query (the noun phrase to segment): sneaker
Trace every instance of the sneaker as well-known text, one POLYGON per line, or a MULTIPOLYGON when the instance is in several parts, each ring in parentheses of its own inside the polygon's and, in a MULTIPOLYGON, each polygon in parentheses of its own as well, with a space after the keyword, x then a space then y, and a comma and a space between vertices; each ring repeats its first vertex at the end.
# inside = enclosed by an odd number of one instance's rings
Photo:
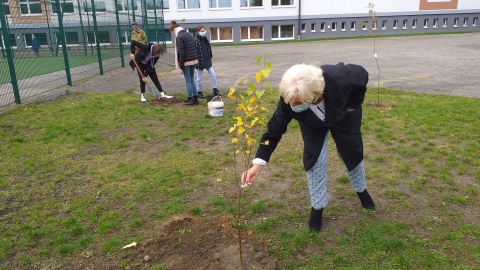
POLYGON ((216 96, 221 96, 221 95, 218 89, 217 88, 213 88, 213 94, 216 96))
POLYGON ((199 90, 198 94, 198 98, 202 99, 205 98, 201 90, 200 92, 199 90))
POLYGON ((147 100, 145 96, 145 94, 141 94, 141 102, 146 102, 147 100))
POLYGON ((173 96, 166 95, 164 92, 160 92, 160 96, 161 98, 165 98, 169 99, 173 97, 173 96))

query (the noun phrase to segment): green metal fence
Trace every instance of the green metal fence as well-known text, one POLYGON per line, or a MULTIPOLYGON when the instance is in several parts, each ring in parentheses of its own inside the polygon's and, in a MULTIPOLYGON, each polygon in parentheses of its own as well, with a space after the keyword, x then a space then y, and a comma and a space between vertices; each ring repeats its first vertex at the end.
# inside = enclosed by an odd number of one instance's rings
POLYGON ((147 34, 148 42, 160 42, 166 51, 166 39, 170 40, 170 32, 164 27, 163 0, 109 0, 105 1, 83 0, 48 0, 24 1, 0 0, 0 23, 1 28, 0 41, 1 50, 0 67, 0 107, 16 103, 20 104, 22 100, 41 94, 66 85, 71 85, 76 82, 120 67, 124 67, 129 59, 129 47, 133 21, 138 23, 147 34), (36 51, 36 43, 41 46, 36 51))

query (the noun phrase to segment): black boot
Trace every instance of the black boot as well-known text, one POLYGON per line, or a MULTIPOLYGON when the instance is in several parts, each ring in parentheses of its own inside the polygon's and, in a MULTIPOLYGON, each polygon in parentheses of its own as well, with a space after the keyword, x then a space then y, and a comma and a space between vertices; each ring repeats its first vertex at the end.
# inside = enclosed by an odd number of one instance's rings
POLYGON ((198 94, 198 98, 202 99, 205 98, 203 95, 202 91, 199 91, 198 94))
POLYGON ((213 88, 213 92, 214 96, 221 96, 221 95, 218 89, 217 88, 213 88))
POLYGON ((194 105, 193 98, 194 97, 187 97, 189 98, 185 101, 184 101, 183 105, 192 106, 194 105))
POLYGON ((311 209, 311 213, 310 218, 308 224, 311 232, 320 232, 320 231, 322 227, 322 222, 323 208, 322 208, 319 210, 317 210, 312 207, 311 209))
POLYGON ((372 198, 371 197, 366 189, 362 192, 357 192, 357 194, 361 202, 363 208, 371 210, 375 210, 375 205, 372 198))
POLYGON ((198 96, 193 96, 193 105, 199 105, 198 96))

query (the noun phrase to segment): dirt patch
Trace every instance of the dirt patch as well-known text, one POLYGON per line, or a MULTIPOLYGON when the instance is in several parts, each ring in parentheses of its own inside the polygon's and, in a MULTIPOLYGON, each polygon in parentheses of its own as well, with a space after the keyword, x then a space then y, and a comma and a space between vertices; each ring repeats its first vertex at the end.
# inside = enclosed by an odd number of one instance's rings
POLYGON ((184 100, 180 98, 173 96, 175 97, 169 98, 171 99, 163 98, 159 98, 157 97, 150 101, 151 104, 156 105, 168 105, 182 103, 184 102, 184 100))
POLYGON ((383 112, 383 111, 387 111, 392 109, 394 106, 393 104, 383 103, 372 102, 368 102, 367 105, 369 107, 373 108, 378 109, 383 112))
POLYGON ((220 270, 253 269, 278 269, 277 259, 269 255, 267 249, 268 244, 258 238, 251 232, 242 231, 242 256, 243 266, 240 262, 237 229, 233 227, 234 216, 221 215, 213 218, 184 216, 176 216, 161 225, 155 231, 155 236, 144 243, 128 249, 128 253, 124 255, 123 260, 130 262, 128 269, 146 269, 162 263, 167 269, 216 269, 220 270))

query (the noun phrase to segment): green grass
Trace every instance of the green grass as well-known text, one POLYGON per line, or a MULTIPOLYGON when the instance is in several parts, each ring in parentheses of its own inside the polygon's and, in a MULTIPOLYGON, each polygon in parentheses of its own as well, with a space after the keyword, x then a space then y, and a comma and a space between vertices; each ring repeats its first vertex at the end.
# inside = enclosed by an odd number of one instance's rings
MULTIPOLYGON (((4 113, 0 119, 0 263, 0 269, 31 269, 39 265, 45 268, 62 268, 98 253, 102 256, 122 258, 121 247, 131 242, 149 238, 158 224, 177 214, 189 214, 213 217, 219 213, 236 213, 236 200, 217 192, 227 184, 232 169, 228 130, 232 116, 230 100, 223 117, 209 118, 205 105, 187 109, 181 105, 155 106, 140 103, 133 95, 124 94, 75 93, 49 102, 22 106, 4 113)), ((271 242, 270 252, 279 260, 282 269, 343 269, 475 269, 480 263, 480 222, 478 218, 480 195, 480 136, 479 99, 436 95, 427 95, 381 89, 381 101, 388 109, 375 109, 376 91, 368 91, 364 108, 363 132, 365 147, 365 161, 369 189, 379 207, 375 212, 361 211, 330 138, 329 195, 335 199, 325 208, 324 229, 320 234, 311 234, 307 229, 309 203, 301 160, 302 147, 293 147, 301 140, 298 124, 292 123, 268 166, 271 172, 263 176, 264 182, 244 191, 242 200, 246 217, 246 229, 252 230, 255 235, 271 242)), ((267 94, 266 105, 273 109, 277 95, 267 94)), ((128 266, 129 261, 119 260, 119 269, 128 266)), ((160 261, 152 269, 167 269, 160 261)))
MULTIPOLYGON (((65 70, 65 63, 61 50, 57 57, 52 56, 50 52, 43 52, 42 57, 17 57, 13 58, 17 81, 20 80, 46 74, 53 73, 53 72, 65 70)), ((87 55, 69 55, 69 64, 70 68, 73 68, 92 63, 98 62, 98 58, 96 54, 95 48, 92 56, 90 49, 87 55)), ((0 71, 4 72, 4 76, 0 76, 0 84, 11 82, 9 70, 8 62, 4 59, 0 61, 0 71)), ((102 61, 113 58, 120 58, 120 52, 102 52, 102 61)))

